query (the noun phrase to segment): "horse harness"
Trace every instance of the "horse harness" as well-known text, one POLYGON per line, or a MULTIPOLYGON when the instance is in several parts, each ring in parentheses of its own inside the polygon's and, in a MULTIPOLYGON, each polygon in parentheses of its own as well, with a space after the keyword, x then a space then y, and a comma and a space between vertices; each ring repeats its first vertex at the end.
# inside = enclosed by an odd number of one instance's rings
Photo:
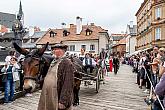
POLYGON ((42 74, 41 75, 42 68, 45 63, 45 59, 42 57, 41 57, 34 55, 28 55, 24 57, 27 58, 29 57, 34 59, 39 60, 39 64, 36 65, 39 65, 38 69, 38 73, 37 71, 36 76, 32 77, 33 76, 24 76, 24 79, 22 80, 28 79, 35 80, 33 81, 39 82, 39 80, 42 74))

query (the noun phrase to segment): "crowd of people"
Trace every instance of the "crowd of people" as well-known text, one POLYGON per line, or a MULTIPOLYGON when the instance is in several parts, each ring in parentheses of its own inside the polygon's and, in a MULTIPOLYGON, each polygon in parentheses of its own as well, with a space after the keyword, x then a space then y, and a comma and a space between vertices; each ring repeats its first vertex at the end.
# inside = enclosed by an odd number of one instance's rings
POLYGON ((165 96, 164 98, 165 92, 165 48, 160 48, 156 46, 152 50, 139 53, 136 55, 131 56, 131 57, 126 59, 126 64, 128 64, 132 66, 133 68, 133 72, 137 73, 137 83, 140 89, 145 89, 144 92, 149 94, 144 100, 148 105, 152 105, 152 110, 162 110, 161 104, 165 106, 165 96), (163 103, 159 103, 159 98, 160 100, 163 103), (158 98, 157 96, 158 94, 158 98))
MULTIPOLYGON (((4 89, 4 103, 11 103, 14 99, 14 92, 16 91, 15 86, 16 88, 16 82, 19 82, 19 89, 22 90, 23 90, 23 74, 21 70, 21 66, 22 67, 20 62, 22 62, 21 57, 23 56, 19 56, 19 58, 16 57, 16 51, 12 51, 14 50, 10 51, 8 56, 6 56, 5 62, 6 62, 4 66, 1 70, 1 71, 3 74, 4 89)), ((85 72, 88 73, 88 69, 89 69, 89 73, 93 73, 93 69, 98 65, 101 66, 104 72, 107 73, 107 71, 108 71, 112 72, 114 68, 114 74, 117 74, 117 72, 119 68, 120 62, 118 57, 120 57, 117 55, 115 56, 109 55, 103 48, 99 55, 97 54, 85 53, 85 51, 81 52, 82 53, 78 56, 75 54, 73 55, 81 60, 84 67, 85 72)), ((52 52, 55 57, 58 57, 59 55, 59 59, 63 58, 61 59, 63 60, 59 60, 56 58, 51 62, 56 64, 59 62, 57 61, 64 62, 62 61, 66 58, 63 56, 67 56, 66 48, 62 47, 58 46, 60 47, 54 47, 52 48, 52 52)), ((68 110, 70 107, 70 106, 65 104, 62 102, 57 105, 61 108, 65 108, 67 106, 68 110)), ((70 67, 63 67, 67 65, 68 64, 64 64, 61 68, 65 68, 65 70, 69 69, 67 72, 71 70, 72 66, 71 64, 70 67)), ((71 85, 69 86, 73 86, 70 79, 68 79, 66 85, 67 90, 68 90, 68 86, 69 82, 71 85)), ((41 96, 41 100, 39 104, 41 103, 41 106, 43 102, 44 103, 42 99, 46 98, 43 96, 41 96)), ((52 74, 51 70, 50 72, 49 70, 47 77, 52 74)), ((65 90, 63 96, 60 98, 66 97, 65 95, 66 91, 65 90)), ((62 75, 66 75, 62 77, 64 77, 67 75, 63 73, 62 75)), ((60 88, 60 93, 58 93, 56 94, 61 94, 61 90, 60 88)), ((68 99, 70 100, 69 102, 70 104, 71 98, 68 99)), ((53 68, 53 74, 55 72, 53 68)), ((58 76, 58 82, 59 80, 59 74, 58 76)), ((50 80, 51 79, 48 79, 48 83, 50 80)), ((41 108, 39 108, 37 109, 42 109, 42 105, 41 108)), ((56 85, 51 85, 54 86, 58 86, 56 85)), ((52 105, 51 107, 54 106, 56 105, 52 105)), ((62 87, 63 85, 59 86, 62 87)), ((67 95, 68 98, 69 95, 67 95)), ((65 60, 64 63, 66 62, 65 60)), ((62 98, 61 101, 63 100, 62 98)), ((71 73, 73 73, 72 71, 71 73)), ((42 94, 44 94, 43 92, 42 94)), ((66 93, 68 94, 70 93, 66 93)), ((51 106, 47 106, 49 107, 51 106)), ((69 65, 69 62, 68 63, 69 65)), ((45 81, 46 83, 46 80, 45 81)))

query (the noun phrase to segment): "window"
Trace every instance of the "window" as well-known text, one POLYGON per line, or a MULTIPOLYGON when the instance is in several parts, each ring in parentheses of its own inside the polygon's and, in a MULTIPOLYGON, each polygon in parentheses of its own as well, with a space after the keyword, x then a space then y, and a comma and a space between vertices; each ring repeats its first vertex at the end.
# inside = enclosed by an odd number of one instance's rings
POLYGON ((161 38, 161 28, 156 28, 155 31, 155 40, 157 40, 161 38))
POLYGON ((51 31, 49 32, 50 36, 51 37, 53 37, 57 34, 55 32, 51 31))
POLYGON ((86 45, 81 45, 81 48, 85 50, 86 50, 86 45))
POLYGON ((160 19, 161 15, 161 8, 159 7, 158 6, 155 10, 155 15, 156 19, 160 19))
POLYGON ((67 36, 71 33, 66 30, 63 31, 63 36, 67 36))
POLYGON ((88 36, 92 34, 92 30, 88 29, 86 31, 86 36, 88 36))
POLYGON ((75 45, 70 45, 69 48, 70 51, 75 51, 75 45))
POLYGON ((90 45, 90 50, 95 50, 95 45, 90 45))

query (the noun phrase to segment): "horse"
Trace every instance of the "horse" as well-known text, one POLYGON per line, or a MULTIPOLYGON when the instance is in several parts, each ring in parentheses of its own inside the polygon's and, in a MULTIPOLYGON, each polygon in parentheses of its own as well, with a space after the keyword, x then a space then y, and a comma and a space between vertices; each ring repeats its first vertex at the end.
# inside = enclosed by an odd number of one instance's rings
MULTIPOLYGON (((42 88, 43 82, 46 75, 48 71, 49 67, 51 63, 54 58, 49 55, 45 55, 44 52, 46 49, 48 45, 48 42, 43 48, 39 49, 34 49, 31 51, 30 52, 25 49, 20 47, 15 43, 13 43, 14 47, 19 53, 24 55, 25 57, 23 62, 22 63, 22 68, 24 72, 24 85, 23 87, 26 92, 33 92, 35 90, 37 83, 40 83, 40 87, 42 88)), ((74 91, 73 89, 74 100, 73 105, 75 105, 75 106, 79 104, 79 93, 81 81, 81 74, 78 72, 83 72, 83 66, 81 61, 77 58, 73 57, 69 57, 69 58, 73 64, 75 69, 75 72, 73 73, 75 77, 74 82, 74 91)))
POLYGON ((43 47, 39 49, 33 49, 32 51, 28 51, 25 49, 20 47, 15 43, 13 43, 13 45, 16 51, 17 51, 21 54, 25 56, 24 59, 21 64, 23 72, 24 72, 23 85, 23 89, 27 92, 33 92, 36 88, 38 83, 39 84, 40 84, 41 89, 43 84, 44 78, 46 75, 48 71, 50 64, 54 58, 52 56, 44 54, 45 51, 48 45, 48 43, 43 47))
POLYGON ((83 76, 80 72, 84 73, 84 67, 81 60, 78 58, 74 56, 70 56, 69 58, 73 64, 75 69, 74 74, 74 91, 73 89, 74 95, 74 100, 73 105, 75 106, 79 105, 79 92, 82 79, 82 75, 83 76))

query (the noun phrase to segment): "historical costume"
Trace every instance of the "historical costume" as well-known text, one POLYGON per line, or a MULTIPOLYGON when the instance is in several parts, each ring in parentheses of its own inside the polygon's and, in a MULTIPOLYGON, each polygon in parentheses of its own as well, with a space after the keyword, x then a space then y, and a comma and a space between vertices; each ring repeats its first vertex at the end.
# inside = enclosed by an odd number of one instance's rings
POLYGON ((90 57, 88 53, 87 53, 83 61, 84 68, 86 73, 89 73, 87 71, 88 67, 90 69, 90 73, 92 73, 94 68, 96 65, 96 63, 93 58, 90 57))
MULTIPOLYGON (((64 56, 62 57, 52 61, 51 65, 45 78, 44 83, 42 90, 38 107, 38 110, 59 110, 59 103, 65 106, 65 109, 62 110, 72 110, 69 108, 71 108, 73 101, 73 95, 74 73, 73 75, 74 70, 73 66, 71 62, 67 57, 64 56)), ((61 46, 55 45, 54 48, 63 48, 65 47, 61 46)))
POLYGON ((115 56, 113 59, 113 62, 114 72, 116 75, 119 68, 119 58, 115 56))

